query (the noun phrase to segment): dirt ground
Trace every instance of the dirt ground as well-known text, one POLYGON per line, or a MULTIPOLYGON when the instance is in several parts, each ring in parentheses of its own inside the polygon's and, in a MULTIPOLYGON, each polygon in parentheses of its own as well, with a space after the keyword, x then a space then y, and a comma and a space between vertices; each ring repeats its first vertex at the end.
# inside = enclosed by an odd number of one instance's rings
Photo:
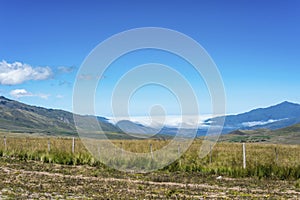
POLYGON ((100 199, 300 199, 299 181, 260 180, 252 178, 235 179, 226 177, 208 177, 195 173, 175 173, 159 172, 144 174, 136 174, 119 172, 112 170, 104 169, 88 166, 67 166, 31 161, 21 161, 10 158, 0 158, 0 199, 100 199))

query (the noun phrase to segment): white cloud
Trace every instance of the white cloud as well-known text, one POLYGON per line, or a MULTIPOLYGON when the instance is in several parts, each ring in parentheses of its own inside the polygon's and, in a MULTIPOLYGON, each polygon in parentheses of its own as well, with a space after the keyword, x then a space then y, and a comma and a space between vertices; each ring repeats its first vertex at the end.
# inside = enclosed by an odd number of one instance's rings
POLYGON ((47 79, 51 77, 52 73, 51 69, 48 67, 35 67, 35 68, 27 64, 21 63, 22 62, 7 63, 7 62, 3 60, 0 64, 0 84, 5 85, 13 85, 20 84, 26 81, 33 80, 43 80, 47 79))
POLYGON ((47 94, 34 94, 24 89, 16 89, 11 91, 10 90, 10 95, 15 98, 28 97, 35 97, 33 96, 38 97, 44 99, 49 99, 47 98, 51 95, 47 94))
POLYGON ((12 90, 10 93, 11 96, 17 98, 28 96, 33 96, 32 94, 24 89, 14 89, 16 90, 12 90))
POLYGON ((160 128, 164 126, 175 128, 181 127, 182 128, 194 128, 198 126, 200 128, 207 128, 210 126, 203 123, 206 120, 214 116, 212 115, 207 114, 209 115, 205 115, 195 116, 194 115, 188 116, 173 115, 167 116, 151 116, 153 117, 147 116, 142 116, 118 117, 113 118, 109 119, 109 121, 115 124, 119 121, 124 120, 130 120, 130 121, 154 128, 160 128))
POLYGON ((45 99, 49 99, 47 98, 51 95, 47 94, 36 94, 33 96, 41 97, 39 98, 45 99))
POLYGON ((277 120, 271 119, 267 121, 257 121, 245 122, 241 124, 246 127, 250 127, 264 125, 272 123, 283 120, 285 119, 279 119, 277 120))
POLYGON ((74 71, 75 69, 75 67, 73 66, 69 67, 65 66, 60 66, 57 68, 60 72, 65 73, 70 73, 74 71))
POLYGON ((60 99, 64 98, 64 96, 59 94, 55 96, 57 97, 56 98, 60 99))

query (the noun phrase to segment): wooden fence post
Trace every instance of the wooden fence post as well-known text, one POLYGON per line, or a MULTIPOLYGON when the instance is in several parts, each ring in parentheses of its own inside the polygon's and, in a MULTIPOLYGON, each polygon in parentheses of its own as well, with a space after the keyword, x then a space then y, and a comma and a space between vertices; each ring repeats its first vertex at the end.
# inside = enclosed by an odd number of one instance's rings
POLYGON ((210 161, 209 159, 211 165, 212 161, 212 145, 210 143, 210 161))
POLYGON ((6 152, 7 149, 6 136, 5 137, 4 135, 4 148, 6 152))
POLYGON ((121 157, 123 157, 123 143, 122 142, 120 143, 121 147, 121 157))
POLYGON ((51 146, 50 142, 50 139, 48 139, 48 151, 49 153, 51 149, 50 144, 51 146))
POLYGON ((275 146, 275 162, 277 165, 278 161, 278 150, 275 146))
POLYGON ((153 160, 153 155, 152 144, 150 144, 150 149, 151 157, 153 160))
POLYGON ((181 152, 180 145, 178 145, 178 158, 180 168, 181 166, 181 161, 180 156, 181 158, 181 152))
POLYGON ((72 153, 76 152, 75 151, 75 137, 73 137, 72 140, 72 153))
POLYGON ((246 150, 245 143, 242 144, 243 150, 243 167, 245 170, 246 166, 246 150))

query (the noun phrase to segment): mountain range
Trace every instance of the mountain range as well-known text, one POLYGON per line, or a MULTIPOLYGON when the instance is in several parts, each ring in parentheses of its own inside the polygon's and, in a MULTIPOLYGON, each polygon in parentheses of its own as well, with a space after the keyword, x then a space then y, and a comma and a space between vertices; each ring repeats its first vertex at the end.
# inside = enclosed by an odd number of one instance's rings
MULTIPOLYGON (((224 125, 222 131, 223 134, 226 134, 236 130, 248 130, 265 129, 274 130, 284 128, 295 124, 300 123, 300 105, 286 101, 279 104, 265 108, 260 108, 252 110, 251 111, 235 115, 230 115, 211 118, 205 120, 199 125, 197 130, 192 130, 187 128, 183 128, 179 131, 187 133, 188 135, 192 131, 196 131, 198 136, 202 136, 206 134, 209 127, 212 126, 218 126, 217 122, 222 118, 224 118, 224 125)), ((126 132, 130 132, 141 133, 139 134, 158 132, 162 134, 174 135, 178 132, 178 128, 171 126, 166 125, 159 131, 152 127, 148 127, 143 125, 139 123, 134 123, 128 120, 118 121, 117 125, 120 124, 120 128, 126 132)))
MULTIPOLYGON (((46 109, 46 108, 28 105, 17 101, 11 100, 2 96, 0 98, 0 129, 6 131, 15 132, 32 133, 36 133, 52 135, 75 135, 77 134, 72 113, 66 111, 54 109, 46 109)), ((107 118, 97 117, 97 119, 103 130, 103 131, 116 132, 121 132, 121 130, 112 124, 108 122, 107 118)), ((88 122, 91 116, 83 116, 77 115, 78 118, 85 122, 88 122)), ((98 127, 94 127, 95 130, 98 127)))
MULTIPOLYGON (((36 133, 46 135, 76 135, 77 133, 74 122, 74 116, 81 128, 86 128, 91 131, 98 131, 98 127, 94 123, 90 123, 91 119, 96 119, 101 127, 102 131, 110 134, 115 133, 114 137, 122 138, 126 135, 124 132, 146 137, 157 134, 160 135, 173 136, 178 132, 178 128, 165 126, 159 130, 154 127, 149 127, 136 122, 125 120, 118 121, 117 123, 111 123, 110 120, 104 117, 98 117, 85 115, 73 115, 73 113, 61 110, 51 109, 29 105, 0 96, 0 130, 7 132, 32 133, 36 133)), ((279 104, 265 108, 255 109, 241 114, 225 116, 225 120, 223 130, 223 134, 229 133, 228 136, 223 137, 224 140, 239 140, 240 136, 249 136, 252 142, 256 140, 252 136, 276 134, 282 138, 282 133, 293 133, 296 138, 300 130, 300 105, 288 102, 283 102, 279 104)), ((197 131, 198 136, 205 135, 208 127, 216 125, 216 122, 221 118, 219 117, 203 120, 202 125, 196 130, 186 128, 179 130, 188 134, 194 131, 197 131)))
MULTIPOLYGON (((273 130, 282 128, 293 125, 300 122, 300 104, 291 103, 286 101, 279 104, 265 108, 260 108, 249 111, 241 114, 233 115, 229 115, 225 117, 224 127, 223 132, 226 133, 237 129, 248 130, 263 129, 261 128, 273 130)), ((217 121, 219 117, 214 118, 205 120, 205 124, 214 125, 214 122, 217 121)))

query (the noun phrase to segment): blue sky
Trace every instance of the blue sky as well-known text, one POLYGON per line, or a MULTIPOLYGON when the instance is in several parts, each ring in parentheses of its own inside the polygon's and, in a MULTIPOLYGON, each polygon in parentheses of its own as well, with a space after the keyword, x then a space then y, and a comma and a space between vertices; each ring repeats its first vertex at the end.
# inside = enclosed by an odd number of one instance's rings
MULTIPOLYGON (((30 0, 26 1, 2 0, 0 16, 1 35, 0 40, 0 94, 26 103, 46 107, 72 111, 72 99, 73 85, 79 68, 87 55, 102 41, 115 34, 129 29, 143 27, 162 27, 172 29, 186 34, 202 45, 210 55, 218 67, 223 79, 227 100, 227 113, 236 113, 245 111, 258 107, 263 107, 275 104, 285 100, 300 103, 299 93, 300 89, 300 37, 300 2, 296 0, 278 1, 271 0, 259 1, 153 1, 36 1, 30 0)), ((125 64, 129 68, 142 63, 155 61, 169 64, 184 74, 196 92, 203 115, 210 112, 210 99, 204 83, 185 62, 165 53, 152 51, 145 51, 131 55, 124 60, 118 60, 119 64, 111 67, 96 94, 98 115, 110 116, 109 101, 109 95, 113 86, 125 71, 119 67, 125 64)), ((149 86, 142 89, 133 96, 130 107, 132 115, 143 115, 148 112, 152 105, 158 104, 165 105, 168 114, 177 114, 178 106, 174 97, 166 89, 149 86)))

